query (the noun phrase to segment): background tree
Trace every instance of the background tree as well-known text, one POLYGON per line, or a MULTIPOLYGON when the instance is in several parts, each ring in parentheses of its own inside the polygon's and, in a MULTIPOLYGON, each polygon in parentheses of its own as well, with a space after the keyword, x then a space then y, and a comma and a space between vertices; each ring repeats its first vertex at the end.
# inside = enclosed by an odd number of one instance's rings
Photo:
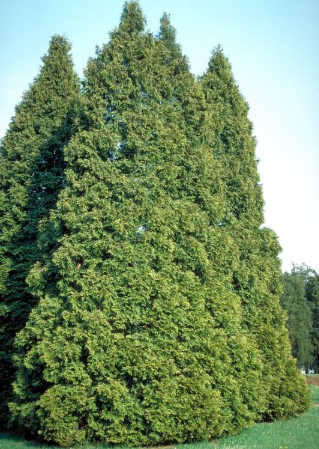
POLYGON ((223 168, 222 176, 227 207, 220 225, 233 238, 232 258, 227 268, 232 272, 232 288, 241 299, 245 323, 260 352, 263 363, 262 376, 263 393, 260 397, 260 416, 267 419, 278 418, 298 413, 306 408, 309 400, 304 380, 298 372, 290 354, 291 350, 287 332, 285 326, 285 316, 280 304, 281 288, 281 271, 278 256, 280 249, 276 236, 271 230, 263 227, 263 197, 258 175, 255 151, 256 143, 252 133, 252 125, 248 117, 248 105, 242 96, 234 79, 229 61, 224 55, 221 47, 217 47, 210 60, 208 70, 200 80, 209 106, 208 110, 211 116, 211 148, 216 158, 220 161, 223 168))
POLYGON ((70 45, 64 37, 54 36, 51 41, 48 54, 43 57, 43 64, 40 73, 23 97, 22 101, 17 107, 9 128, 1 143, 0 152, 0 214, 0 284, 1 306, 0 339, 0 378, 5 381, 1 382, 1 420, 6 423, 7 415, 7 403, 10 398, 10 386, 13 375, 12 358, 13 340, 17 332, 22 329, 35 302, 29 291, 26 278, 31 267, 42 255, 37 246, 39 223, 47 218, 50 210, 55 206, 58 194, 64 183, 63 147, 69 141, 72 131, 72 111, 79 94, 79 82, 74 72, 70 52, 70 45))
POLYGON ((313 349, 311 341, 312 326, 311 311, 306 296, 306 287, 307 271, 295 265, 290 273, 285 272, 283 276, 284 286, 284 292, 282 298, 282 305, 287 312, 288 318, 287 325, 292 345, 292 354, 297 359, 298 367, 305 369, 308 373, 313 363, 313 349))
POLYGON ((313 360, 312 369, 316 372, 314 373, 319 373, 319 274, 315 270, 309 269, 308 274, 306 281, 306 298, 310 307, 312 324, 311 335, 311 340, 313 348, 313 360))
POLYGON ((290 273, 286 272, 284 275, 284 293, 282 299, 283 307, 287 310, 288 320, 287 325, 292 343, 293 355, 297 358, 299 366, 303 368, 307 371, 312 370, 318 373, 319 336, 318 332, 319 324, 319 278, 317 273, 313 269, 304 265, 294 265, 290 273))

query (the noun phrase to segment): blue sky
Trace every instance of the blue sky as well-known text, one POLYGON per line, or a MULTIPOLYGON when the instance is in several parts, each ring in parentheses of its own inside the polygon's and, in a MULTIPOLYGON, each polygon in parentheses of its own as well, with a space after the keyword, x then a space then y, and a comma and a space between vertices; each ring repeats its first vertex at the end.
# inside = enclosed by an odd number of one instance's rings
MULTIPOLYGON (((165 11, 171 15, 171 20, 177 31, 177 39, 190 62, 192 72, 197 75, 205 72, 212 48, 220 43, 229 58, 242 93, 250 105, 250 114, 258 144, 257 154, 265 201, 265 223, 276 231, 283 249, 281 256, 284 270, 290 270, 292 262, 305 263, 319 272, 319 125, 319 0, 141 0, 140 4, 147 18, 149 30, 157 32, 161 15, 165 11)), ((109 40, 108 32, 118 25, 123 5, 123 0, 0 0, 0 58, 1 62, 0 83, 0 138, 4 135, 15 107, 21 100, 21 96, 39 72, 42 57, 47 51, 50 38, 53 34, 64 34, 71 41, 75 68, 81 77, 88 58, 94 55, 96 45, 101 45, 109 40)))

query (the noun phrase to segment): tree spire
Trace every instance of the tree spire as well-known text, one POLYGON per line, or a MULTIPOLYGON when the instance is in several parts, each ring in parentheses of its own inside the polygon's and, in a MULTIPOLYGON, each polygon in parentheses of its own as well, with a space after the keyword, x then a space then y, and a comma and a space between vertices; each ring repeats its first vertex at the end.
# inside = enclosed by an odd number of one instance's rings
POLYGON ((227 67, 230 71, 231 69, 231 65, 227 57, 225 56, 223 48, 221 44, 219 44, 212 50, 211 55, 209 62, 209 69, 212 70, 215 68, 221 67, 225 68, 227 67))
POLYGON ((125 3, 121 17, 119 28, 121 30, 123 30, 130 34, 136 33, 140 33, 144 31, 146 23, 146 20, 141 9, 138 1, 130 1, 125 3))
POLYGON ((170 19, 170 14, 164 13, 160 20, 160 29, 157 35, 158 41, 163 45, 169 50, 167 58, 167 64, 174 68, 175 75, 178 72, 189 72, 189 65, 187 57, 183 54, 180 45, 176 41, 176 30, 172 25, 170 19))
POLYGON ((169 47, 170 47, 175 44, 176 40, 176 32, 175 28, 171 25, 170 19, 170 15, 166 13, 164 13, 160 20, 160 30, 158 35, 159 39, 166 42, 169 47))

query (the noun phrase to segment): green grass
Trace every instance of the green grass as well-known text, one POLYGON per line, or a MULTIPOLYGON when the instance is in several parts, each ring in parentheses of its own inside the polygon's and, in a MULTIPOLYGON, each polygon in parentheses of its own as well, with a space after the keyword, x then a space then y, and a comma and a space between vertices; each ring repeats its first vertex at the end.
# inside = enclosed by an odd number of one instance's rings
MULTIPOLYGON (((40 445, 35 444, 37 443, 29 442, 25 441, 24 439, 10 434, 9 433, 1 432, 0 435, 0 449, 41 449, 43 448, 48 449, 48 446, 40 445)), ((51 449, 53 449, 52 447, 51 445, 51 449)))
MULTIPOLYGON (((311 385, 309 387, 311 392, 311 396, 312 402, 319 404, 319 386, 311 385)), ((318 446, 319 448, 319 445, 318 446)))
POLYGON ((311 406, 310 410, 297 418, 286 421, 280 421, 270 424, 260 424, 243 432, 239 435, 235 437, 230 437, 220 440, 216 447, 219 449, 305 449, 319 449, 319 407, 311 406))
POLYGON ((0 449, 53 449, 57 446, 50 446, 34 443, 36 442, 29 442, 24 439, 8 433, 2 432, 0 432, 0 449))
MULTIPOLYGON (((319 407, 312 405, 307 412, 296 418, 285 421, 279 421, 269 424, 259 424, 245 431, 236 436, 221 439, 217 442, 211 442, 165 447, 162 449, 319 449, 319 407)), ((6 433, 0 433, 0 449, 56 449, 58 446, 50 446, 33 442, 29 442, 16 436, 6 433)), ((310 385, 313 403, 319 403, 319 386, 315 385, 310 385)), ((85 445, 78 447, 82 449, 104 449, 108 446, 102 445, 85 445)), ((122 447, 116 449, 124 449, 123 445, 122 447)))

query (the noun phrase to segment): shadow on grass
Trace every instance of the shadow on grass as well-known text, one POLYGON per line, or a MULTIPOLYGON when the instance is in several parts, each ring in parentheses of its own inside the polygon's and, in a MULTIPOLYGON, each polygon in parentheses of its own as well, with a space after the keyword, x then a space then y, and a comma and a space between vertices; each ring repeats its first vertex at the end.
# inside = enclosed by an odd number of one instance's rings
POLYGON ((0 432, 0 449, 53 449, 57 449, 58 446, 41 443, 34 441, 29 441, 22 437, 8 432, 0 432))

